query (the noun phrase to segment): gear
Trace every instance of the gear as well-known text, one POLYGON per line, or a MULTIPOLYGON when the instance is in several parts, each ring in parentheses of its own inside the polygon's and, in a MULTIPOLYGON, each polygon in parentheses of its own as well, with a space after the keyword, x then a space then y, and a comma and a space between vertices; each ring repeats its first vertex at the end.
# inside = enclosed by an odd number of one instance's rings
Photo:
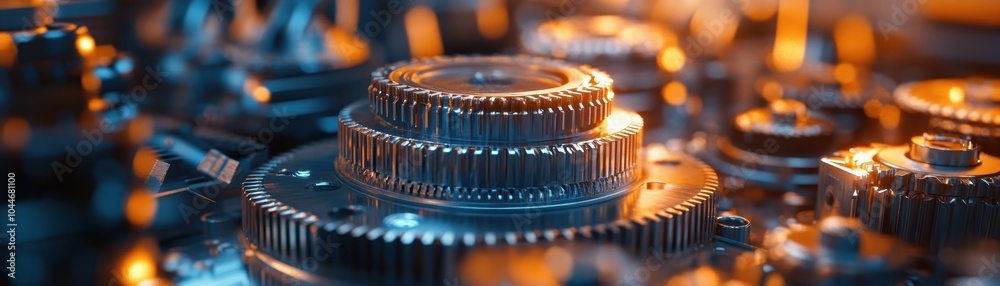
POLYGON ((611 112, 613 94, 610 89, 613 80, 606 74, 588 67, 575 66, 562 61, 522 56, 458 56, 421 59, 389 65, 372 73, 369 99, 373 111, 381 119, 398 128, 442 138, 487 141, 538 138, 552 139, 593 128, 601 123, 611 112))
POLYGON ((967 79, 939 79, 908 83, 897 88, 894 94, 896 101, 911 119, 903 122, 912 122, 920 126, 912 126, 911 133, 925 127, 922 123, 926 122, 935 130, 950 133, 972 136, 975 142, 983 147, 983 151, 992 155, 1000 155, 1000 90, 1000 81, 996 80, 979 78, 967 79))
MULTIPOLYGON (((454 275, 454 265, 464 253, 477 246, 502 244, 517 245, 569 240, 585 240, 616 244, 636 253, 654 252, 676 254, 710 241, 716 218, 716 176, 710 167, 687 156, 668 152, 648 152, 644 164, 647 177, 614 195, 575 204, 570 208, 563 204, 544 204, 507 208, 417 205, 400 201, 390 193, 361 190, 345 179, 331 164, 339 154, 336 141, 327 141, 307 146, 277 158, 249 176, 244 186, 243 229, 252 250, 267 261, 299 267, 321 277, 346 277, 350 274, 377 278, 379 283, 400 282, 434 284, 454 275), (285 171, 302 175, 286 177, 285 171)), ((347 281, 361 283, 372 281, 347 281)))
POLYGON ((531 142, 502 145, 480 145, 424 140, 390 127, 378 125, 374 116, 364 103, 351 105, 342 113, 340 131, 340 149, 344 151, 337 161, 337 166, 345 176, 380 190, 413 196, 440 200, 491 203, 537 203, 589 198, 609 192, 632 183, 640 175, 636 151, 642 147, 642 119, 635 115, 621 111, 613 113, 600 129, 554 142, 535 143, 531 142), (461 170, 461 172, 442 172, 443 168, 461 170), (467 171, 477 172, 471 176, 467 171))
POLYGON ((962 147, 968 140, 952 136, 926 135, 914 137, 910 146, 874 145, 870 147, 858 147, 836 153, 822 159, 820 182, 819 213, 824 216, 835 215, 856 217, 870 229, 900 237, 903 241, 927 248, 932 255, 944 248, 984 238, 1000 239, 1000 208, 997 203, 1000 198, 1000 158, 978 153, 978 149, 962 147), (973 150, 978 157, 971 162, 954 160, 973 150), (933 147, 929 156, 922 157, 911 149, 929 147, 933 147))

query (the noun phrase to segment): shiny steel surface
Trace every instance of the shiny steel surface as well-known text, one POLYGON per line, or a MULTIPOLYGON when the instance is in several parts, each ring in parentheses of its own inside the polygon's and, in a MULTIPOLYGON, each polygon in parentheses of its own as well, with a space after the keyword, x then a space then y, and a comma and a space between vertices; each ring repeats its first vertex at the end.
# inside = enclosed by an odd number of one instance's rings
MULTIPOLYGON (((996 204, 1000 190, 1000 158, 980 153, 978 164, 967 166, 950 166, 938 164, 930 164, 912 159, 909 146, 898 146, 874 145, 870 147, 857 147, 822 158, 818 205, 818 213, 822 216, 836 215, 856 217, 867 227, 878 232, 895 235, 902 240, 928 249, 930 253, 935 254, 945 247, 953 247, 979 239, 988 238, 996 239, 1000 235, 996 231, 1000 225, 1000 209, 996 204)), ((923 136, 913 137, 914 144, 923 141, 923 136)))
POLYGON ((909 113, 911 120, 909 124, 910 128, 918 132, 926 123, 932 130, 971 136, 974 142, 982 146, 984 152, 993 155, 1000 155, 1000 93, 998 89, 1000 82, 994 79, 973 77, 971 78, 937 79, 910 83, 900 86, 894 93, 894 98, 903 110, 909 113))

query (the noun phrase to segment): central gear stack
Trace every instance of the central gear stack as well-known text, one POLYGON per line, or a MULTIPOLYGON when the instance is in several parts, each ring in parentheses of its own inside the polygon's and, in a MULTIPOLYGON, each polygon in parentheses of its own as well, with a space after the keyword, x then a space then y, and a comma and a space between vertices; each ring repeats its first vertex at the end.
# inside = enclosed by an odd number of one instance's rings
POLYGON ((368 101, 351 105, 341 113, 339 138, 303 147, 266 164, 245 182, 244 223, 250 274, 265 284, 295 281, 309 283, 439 284, 457 275, 457 264, 466 253, 481 246, 520 245, 576 240, 612 243, 634 253, 680 253, 710 241, 716 216, 716 174, 710 167, 690 157, 657 149, 642 154, 642 119, 634 113, 614 109, 610 78, 602 72, 556 60, 517 56, 460 56, 417 60, 389 65, 373 72, 368 101))

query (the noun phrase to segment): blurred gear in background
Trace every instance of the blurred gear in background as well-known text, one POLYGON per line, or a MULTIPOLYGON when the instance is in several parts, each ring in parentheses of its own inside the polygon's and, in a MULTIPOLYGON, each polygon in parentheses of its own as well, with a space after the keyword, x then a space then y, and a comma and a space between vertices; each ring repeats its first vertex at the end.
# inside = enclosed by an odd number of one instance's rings
POLYGON ((974 0, 707 0, 377 0, 0 0, 0 166, 8 173, 10 240, 9 284, 194 285, 382 284, 419 285, 609 285, 996 284, 1000 215, 1000 135, 996 77, 1000 75, 999 3, 974 0))

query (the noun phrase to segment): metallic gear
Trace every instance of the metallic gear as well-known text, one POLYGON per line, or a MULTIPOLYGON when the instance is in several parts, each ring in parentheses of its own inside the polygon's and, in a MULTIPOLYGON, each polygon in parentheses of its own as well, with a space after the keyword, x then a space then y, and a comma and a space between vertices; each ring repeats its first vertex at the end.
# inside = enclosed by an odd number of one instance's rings
POLYGON ((738 115, 734 120, 734 127, 729 137, 716 139, 704 153, 705 159, 730 180, 740 180, 732 183, 738 188, 745 180, 759 187, 791 191, 815 184, 819 156, 834 149, 833 131, 834 123, 807 110, 804 103, 792 100, 780 99, 771 102, 768 108, 753 109, 738 115))
POLYGON ((822 159, 820 168, 818 212, 821 216, 838 215, 856 217, 869 228, 882 233, 892 234, 909 243, 928 248, 929 253, 933 255, 945 247, 953 247, 978 239, 1000 237, 1000 207, 996 204, 1000 197, 1000 158, 977 152, 977 147, 966 138, 936 134, 913 137, 910 146, 873 145, 869 147, 858 147, 835 153, 822 159))
POLYGON ((858 221, 842 217, 830 217, 823 220, 816 226, 795 225, 789 228, 778 228, 769 233, 765 244, 768 249, 768 261, 789 285, 891 285, 905 280, 904 269, 912 259, 911 249, 891 237, 865 231, 858 221))
POLYGON ((372 110, 381 119, 398 128, 442 138, 484 141, 501 140, 549 139, 592 129, 601 123, 611 113, 614 94, 610 91, 612 80, 607 74, 588 67, 582 67, 555 60, 522 56, 459 56, 421 59, 393 64, 373 72, 369 97, 372 110))
MULTIPOLYGON (((341 112, 341 137, 307 146, 277 158, 249 177, 244 186, 244 230, 253 269, 301 269, 282 273, 309 283, 407 283, 434 284, 456 275, 457 264, 464 254, 482 245, 517 245, 574 240, 584 240, 616 244, 631 252, 679 253, 710 241, 716 220, 716 175, 707 165, 687 156, 652 147, 640 155, 642 120, 632 113, 612 110, 610 101, 601 106, 573 104, 575 112, 598 114, 609 110, 596 127, 578 131, 585 125, 543 117, 558 117, 560 113, 538 112, 539 121, 554 125, 536 129, 538 137, 513 140, 481 140, 459 139, 399 129, 419 118, 396 117, 401 125, 379 118, 392 114, 378 108, 380 102, 393 103, 400 92, 386 93, 386 86, 399 84, 379 81, 385 71, 375 72, 370 95, 371 110, 361 101, 341 112), (342 277, 358 277, 362 278, 343 282, 342 277)), ((476 71, 510 70, 512 62, 534 64, 530 71, 582 71, 563 62, 519 57, 460 57, 425 60, 388 69, 407 73, 416 68, 434 71, 429 80, 409 81, 411 90, 426 89, 418 99, 435 105, 443 102, 426 99, 449 97, 444 93, 467 94, 468 104, 451 106, 453 112, 475 114, 488 134, 495 129, 521 128, 496 120, 507 108, 489 104, 520 96, 528 100, 553 85, 539 84, 539 74, 511 76, 505 80, 478 82, 476 71), (502 91, 477 92, 497 85, 502 91), (475 85, 461 84, 471 76, 475 85)), ((568 103, 592 97, 611 99, 598 88, 587 85, 595 76, 586 76, 569 91, 594 90, 598 92, 567 96, 568 103)), ((546 109, 556 102, 540 101, 526 106, 546 109)), ((274 282, 274 276, 265 275, 257 279, 274 282)), ((544 79, 566 79, 571 77, 553 76, 544 79)))
POLYGON ((976 78, 966 79, 939 79, 908 83, 897 88, 894 94, 897 103, 909 118, 904 117, 904 121, 913 124, 911 133, 922 132, 926 127, 924 123, 929 123, 931 128, 937 131, 972 136, 974 142, 982 146, 984 152, 996 156, 1000 155, 1000 90, 1000 80, 976 78))

